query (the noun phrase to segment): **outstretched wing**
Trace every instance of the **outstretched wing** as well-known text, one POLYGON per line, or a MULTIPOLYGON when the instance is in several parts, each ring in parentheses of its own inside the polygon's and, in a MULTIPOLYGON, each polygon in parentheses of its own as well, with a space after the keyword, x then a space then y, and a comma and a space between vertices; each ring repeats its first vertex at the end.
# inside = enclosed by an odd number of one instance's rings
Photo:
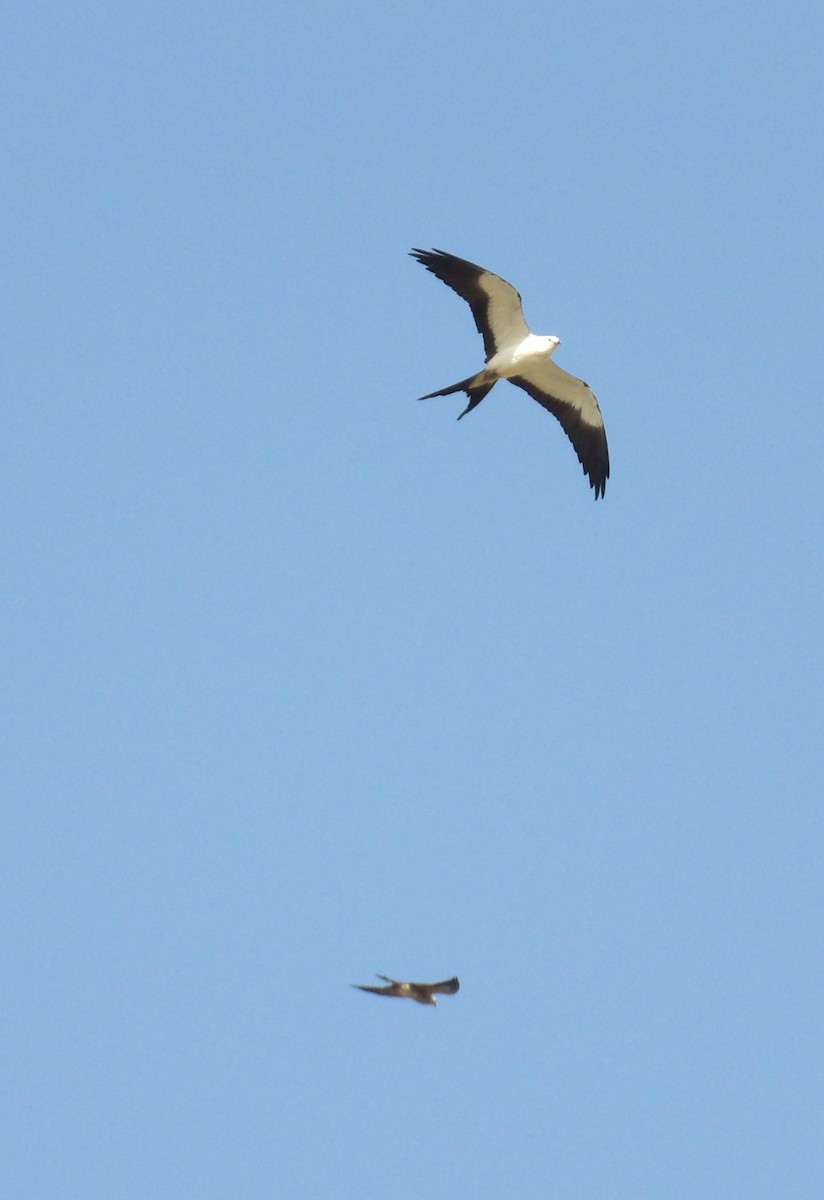
POLYGON ((557 418, 572 444, 597 498, 605 494, 606 481, 610 473, 608 445, 602 416, 596 397, 588 384, 564 371, 547 358, 529 363, 519 375, 509 377, 510 382, 520 387, 557 418))
POLYGON ((495 274, 473 263, 437 249, 430 251, 413 249, 410 255, 454 291, 470 305, 478 332, 482 335, 487 361, 502 346, 521 342, 531 332, 524 318, 521 297, 516 288, 495 274))
POLYGON ((454 994, 458 992, 460 987, 459 980, 456 976, 451 979, 428 985, 429 991, 433 993, 454 994))
POLYGON ((400 986, 397 982, 379 974, 377 977, 387 981, 387 986, 359 985, 351 985, 356 988, 376 994, 383 995, 396 996, 401 995, 400 986))

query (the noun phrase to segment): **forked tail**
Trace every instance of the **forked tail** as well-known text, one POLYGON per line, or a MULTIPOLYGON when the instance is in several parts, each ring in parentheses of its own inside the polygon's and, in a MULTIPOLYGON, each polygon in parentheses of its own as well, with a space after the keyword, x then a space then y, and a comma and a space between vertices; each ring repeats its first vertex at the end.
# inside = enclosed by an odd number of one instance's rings
POLYGON ((443 389, 424 395, 418 399, 422 400, 442 396, 446 396, 463 391, 469 398, 469 402, 466 408, 459 414, 458 419, 460 419, 474 408, 482 401, 492 388, 497 380, 490 382, 476 382, 484 376, 473 375, 462 381, 443 389))

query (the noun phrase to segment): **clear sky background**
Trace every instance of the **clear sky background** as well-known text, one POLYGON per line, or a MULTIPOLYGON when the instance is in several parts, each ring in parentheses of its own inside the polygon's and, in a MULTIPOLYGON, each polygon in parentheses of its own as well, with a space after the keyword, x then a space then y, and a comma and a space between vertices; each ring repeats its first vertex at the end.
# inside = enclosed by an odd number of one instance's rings
POLYGON ((3 1105, 0 1192, 10 1200, 360 1199, 394 1193, 480 1200, 821 1200, 824 1171, 822 700, 822 30, 818 3, 667 3, 94 3, 33 0, 2 18, 4 260, 2 487, 3 800, 3 1105), (460 425, 461 396, 414 402, 478 368, 483 350, 466 305, 406 255, 411 246, 438 246, 488 266, 519 286, 532 327, 563 338, 556 361, 594 386, 607 424, 613 476, 597 504, 559 426, 523 393, 503 383, 460 425), (352 991, 376 972, 422 980, 459 974, 462 990, 432 1009, 352 991))

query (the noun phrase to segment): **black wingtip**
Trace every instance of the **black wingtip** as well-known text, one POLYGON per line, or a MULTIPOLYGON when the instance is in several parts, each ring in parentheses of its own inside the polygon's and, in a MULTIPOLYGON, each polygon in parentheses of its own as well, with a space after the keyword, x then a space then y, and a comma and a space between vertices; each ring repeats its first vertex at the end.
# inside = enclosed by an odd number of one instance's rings
MULTIPOLYGON (((430 270, 433 263, 437 263, 441 259, 454 259, 455 257, 445 250, 434 248, 427 250, 420 248, 412 248, 408 254, 430 270)), ((459 259, 455 261, 463 261, 459 259)))
POLYGON ((591 486, 594 492, 594 500, 605 497, 606 484, 610 474, 609 463, 607 462, 606 467, 596 474, 592 469, 588 471, 586 467, 583 467, 584 474, 587 475, 591 486))

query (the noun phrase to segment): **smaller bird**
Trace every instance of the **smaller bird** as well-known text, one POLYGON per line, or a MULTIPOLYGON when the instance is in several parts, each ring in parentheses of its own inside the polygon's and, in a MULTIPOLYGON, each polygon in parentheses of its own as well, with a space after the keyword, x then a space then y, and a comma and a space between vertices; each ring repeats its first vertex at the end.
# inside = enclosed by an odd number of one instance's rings
POLYGON ((433 993, 452 995, 458 992, 460 985, 457 977, 436 983, 400 982, 383 975, 377 974, 378 978, 385 980, 388 986, 351 985, 358 989, 377 994, 412 999, 421 1004, 435 1006, 436 1002, 433 993))

